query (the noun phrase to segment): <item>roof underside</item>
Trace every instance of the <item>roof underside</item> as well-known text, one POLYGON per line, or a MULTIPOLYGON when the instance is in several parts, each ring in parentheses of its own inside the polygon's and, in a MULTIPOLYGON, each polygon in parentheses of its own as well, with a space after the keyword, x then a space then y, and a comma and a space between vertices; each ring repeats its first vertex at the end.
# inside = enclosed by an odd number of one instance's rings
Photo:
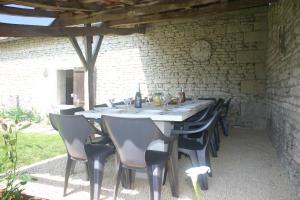
POLYGON ((8 36, 18 37, 31 36, 68 36, 68 34, 75 36, 74 30, 79 35, 93 35, 99 32, 99 34, 127 34, 133 32, 142 32, 143 25, 146 24, 176 19, 191 18, 223 12, 243 9, 268 5, 272 0, 0 0, 0 14, 27 17, 35 17, 32 19, 45 18, 52 18, 52 22, 48 27, 44 27, 23 25, 11 25, 15 22, 5 23, 0 23, 0 37, 8 36), (85 24, 92 24, 98 23, 97 27, 73 27, 85 24), (28 27, 31 31, 27 31, 28 27))

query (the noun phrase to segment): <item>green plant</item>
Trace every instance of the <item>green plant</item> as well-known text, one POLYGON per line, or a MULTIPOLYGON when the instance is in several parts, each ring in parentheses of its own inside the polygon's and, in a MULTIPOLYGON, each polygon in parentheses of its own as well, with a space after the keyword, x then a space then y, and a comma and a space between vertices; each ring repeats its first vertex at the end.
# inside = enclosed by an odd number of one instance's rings
POLYGON ((21 107, 17 106, 16 107, 12 107, 7 109, 2 109, 0 112, 0 118, 8 119, 11 120, 19 122, 17 123, 21 122, 28 121, 36 123, 40 122, 41 119, 39 114, 33 110, 22 109, 21 107))
POLYGON ((14 121, 8 121, 0 120, 1 127, 3 131, 1 133, 2 138, 0 149, 2 155, 0 165, 0 170, 5 169, 3 168, 7 168, 10 170, 7 170, 4 177, 0 179, 0 182, 5 184, 5 188, 2 194, 1 200, 8 200, 12 199, 15 200, 19 200, 21 196, 21 192, 24 190, 22 186, 32 179, 27 173, 17 172, 16 168, 17 164, 18 157, 17 150, 18 132, 29 125, 25 123, 19 123, 18 120, 19 118, 16 116, 14 121))

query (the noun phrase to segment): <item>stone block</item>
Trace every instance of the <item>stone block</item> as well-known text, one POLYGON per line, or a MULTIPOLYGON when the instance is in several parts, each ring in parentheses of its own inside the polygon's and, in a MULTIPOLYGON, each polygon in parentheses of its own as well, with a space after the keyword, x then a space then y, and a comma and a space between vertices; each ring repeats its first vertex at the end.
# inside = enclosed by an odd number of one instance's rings
POLYGON ((256 32, 248 32, 244 33, 244 42, 266 42, 267 40, 266 41, 267 36, 267 32, 263 31, 260 31, 256 32))
POLYGON ((256 95, 265 95, 265 84, 263 82, 256 80, 242 80, 241 83, 241 93, 245 94, 256 95))
POLYGON ((263 65, 255 65, 255 75, 256 79, 266 79, 266 73, 265 66, 263 65))
POLYGON ((237 52, 236 57, 238 63, 261 63, 265 61, 265 51, 259 50, 261 51, 241 51, 237 52))
POLYGON ((253 124, 253 127, 251 128, 262 129, 266 128, 266 117, 265 119, 266 113, 266 107, 264 103, 256 102, 249 100, 251 101, 243 102, 241 104, 241 121, 246 122, 248 122, 248 126, 252 124, 253 124))
POLYGON ((227 24, 226 28, 226 32, 229 33, 234 33, 241 32, 240 25, 239 23, 229 23, 231 24, 227 24))
POLYGON ((254 23, 254 29, 255 31, 260 30, 267 30, 268 26, 266 22, 258 22, 254 23))
POLYGON ((300 26, 299 24, 296 28, 295 26, 295 34, 297 34, 295 35, 300 34, 300 26))
POLYGON ((300 36, 299 34, 296 38, 296 43, 299 44, 300 44, 300 36))
POLYGON ((290 89, 290 95, 292 95, 294 97, 300 97, 300 85, 297 86, 290 89))

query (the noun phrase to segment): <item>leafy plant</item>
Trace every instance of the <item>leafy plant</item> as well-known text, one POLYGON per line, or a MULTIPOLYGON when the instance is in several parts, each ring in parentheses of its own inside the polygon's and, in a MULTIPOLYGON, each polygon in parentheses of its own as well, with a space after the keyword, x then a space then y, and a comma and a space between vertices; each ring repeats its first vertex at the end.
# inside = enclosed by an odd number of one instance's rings
POLYGON ((0 170, 4 170, 2 169, 6 168, 10 169, 6 172, 4 177, 0 179, 0 183, 5 183, 5 188, 1 198, 1 200, 8 200, 12 199, 15 200, 19 200, 21 196, 21 192, 24 190, 22 186, 32 179, 28 174, 19 172, 18 173, 16 169, 18 157, 17 152, 17 148, 18 132, 28 126, 28 124, 19 122, 20 118, 16 114, 14 121, 4 120, 0 120, 1 127, 3 131, 0 134, 2 139, 0 148, 0 152, 3 156, 1 158, 0 166, 0 170))
POLYGON ((33 110, 22 109, 21 107, 17 106, 16 107, 12 107, 7 109, 2 109, 0 112, 0 118, 12 120, 17 122, 17 123, 21 122, 28 121, 36 123, 40 122, 41 119, 38 113, 33 110))

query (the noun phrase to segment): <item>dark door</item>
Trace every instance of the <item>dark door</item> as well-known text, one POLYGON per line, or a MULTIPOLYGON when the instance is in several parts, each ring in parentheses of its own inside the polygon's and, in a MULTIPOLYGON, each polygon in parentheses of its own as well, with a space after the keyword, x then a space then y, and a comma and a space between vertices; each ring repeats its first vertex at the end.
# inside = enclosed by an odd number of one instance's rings
POLYGON ((73 74, 74 76, 73 70, 66 70, 66 93, 65 91, 66 97, 65 101, 67 105, 73 105, 73 96, 72 98, 73 90, 73 74))
POLYGON ((74 105, 79 106, 84 106, 84 78, 85 74, 83 69, 74 69, 73 84, 73 101, 74 105))

